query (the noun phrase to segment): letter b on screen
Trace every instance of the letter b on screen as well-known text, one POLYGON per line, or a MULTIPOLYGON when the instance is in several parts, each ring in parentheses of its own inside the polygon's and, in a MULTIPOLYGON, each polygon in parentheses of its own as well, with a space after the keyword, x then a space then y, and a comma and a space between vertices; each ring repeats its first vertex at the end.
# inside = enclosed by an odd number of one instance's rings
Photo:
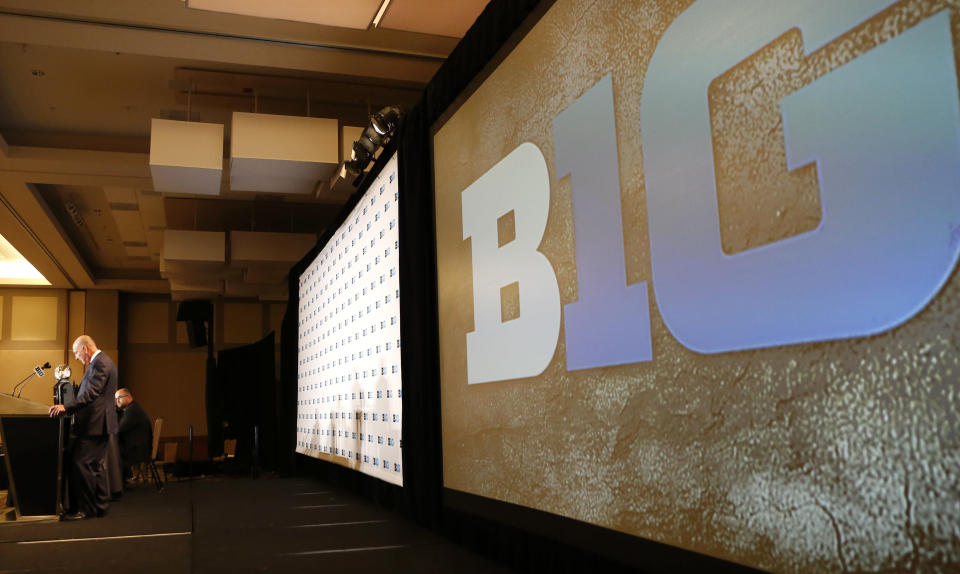
POLYGON ((533 143, 523 143, 462 192, 463 237, 471 239, 472 255, 474 330, 466 336, 468 384, 473 384, 539 375, 550 362, 556 349, 560 323, 560 298, 555 272, 547 258, 537 250, 545 230, 549 211, 550 183, 545 158, 533 143), (519 284, 519 317, 502 322, 500 294, 502 288, 515 283, 519 284), (498 236, 498 218, 514 211, 515 237, 500 247, 498 236))

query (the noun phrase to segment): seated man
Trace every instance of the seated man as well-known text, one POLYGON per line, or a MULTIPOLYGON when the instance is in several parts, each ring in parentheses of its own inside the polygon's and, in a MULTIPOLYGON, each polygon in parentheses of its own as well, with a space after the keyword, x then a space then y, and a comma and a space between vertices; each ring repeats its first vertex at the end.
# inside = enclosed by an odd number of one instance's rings
POLYGON ((118 434, 120 453, 125 479, 132 476, 132 466, 138 463, 150 461, 152 453, 152 441, 153 429, 150 419, 141 406, 135 402, 131 392, 124 387, 115 392, 115 397, 119 418, 119 429, 118 434))

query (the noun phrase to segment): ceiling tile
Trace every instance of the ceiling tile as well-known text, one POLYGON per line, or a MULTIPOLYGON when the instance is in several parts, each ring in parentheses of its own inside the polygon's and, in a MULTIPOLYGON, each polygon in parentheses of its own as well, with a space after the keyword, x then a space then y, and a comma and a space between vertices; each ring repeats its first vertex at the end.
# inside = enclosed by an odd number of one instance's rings
POLYGON ((163 230, 148 229, 146 233, 147 239, 147 245, 152 259, 159 259, 161 255, 163 246, 163 230))
POLYGON ((161 194, 154 192, 147 192, 141 191, 138 195, 138 201, 142 222, 147 230, 160 230, 166 226, 166 221, 163 197, 161 194))
POLYGON ((146 237, 139 211, 119 210, 111 210, 112 214, 121 238, 124 243, 131 242, 146 242, 146 237))
POLYGON ((113 204, 131 204, 136 205, 137 201, 136 190, 131 188, 104 187, 104 194, 106 195, 108 203, 113 204))
POLYGON ((189 8, 258 17, 357 29, 366 29, 372 20, 380 6, 381 0, 351 0, 347 2, 340 0, 273 0, 266 2, 259 0, 187 0, 185 5, 189 8))
POLYGON ((125 249, 128 256, 133 257, 149 257, 149 248, 146 246, 125 246, 125 249))
POLYGON ((392 0, 380 22, 379 27, 420 33, 462 38, 486 6, 489 0, 459 0, 455 1, 417 0, 392 0))

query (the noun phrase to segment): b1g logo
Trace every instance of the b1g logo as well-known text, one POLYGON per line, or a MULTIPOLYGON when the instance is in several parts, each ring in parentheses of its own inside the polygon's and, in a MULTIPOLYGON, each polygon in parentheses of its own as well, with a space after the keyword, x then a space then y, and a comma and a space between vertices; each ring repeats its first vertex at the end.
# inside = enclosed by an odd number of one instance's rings
MULTIPOLYGON (((792 28, 800 28, 807 55, 832 41, 894 2, 846 1, 734 3, 717 0, 700 0, 678 17, 661 38, 648 68, 641 97, 641 127, 654 294, 665 325, 684 346, 704 354, 871 335, 890 329, 918 313, 946 282, 960 252, 960 108, 948 10, 940 12, 780 100, 789 170, 816 163, 822 213, 818 228, 731 256, 722 252, 711 130, 707 93, 712 80, 792 28)), ((468 383, 479 383, 538 375, 550 362, 558 341, 561 309, 556 277, 550 262, 538 250, 548 219, 550 182, 544 157, 535 145, 525 142, 462 192, 463 236, 472 239, 475 331, 467 334, 468 383), (500 316, 500 288, 519 283, 520 317, 503 323, 500 316), (497 218, 514 211, 515 240, 498 246, 497 218)), ((612 85, 608 75, 553 120, 557 178, 571 176, 579 300, 563 307, 568 370, 647 361, 652 359, 646 282, 626 285, 612 85)))

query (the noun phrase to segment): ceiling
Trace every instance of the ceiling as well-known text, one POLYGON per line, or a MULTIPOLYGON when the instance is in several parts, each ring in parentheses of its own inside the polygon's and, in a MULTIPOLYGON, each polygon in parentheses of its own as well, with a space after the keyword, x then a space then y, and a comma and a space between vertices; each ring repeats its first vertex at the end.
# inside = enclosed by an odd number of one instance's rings
MULTIPOLYGON (((427 0, 391 0, 375 28, 371 24, 383 0, 275 0, 269 4, 252 0, 0 0, 0 186, 0 233, 57 288, 96 289, 167 293, 174 282, 164 266, 164 233, 169 230, 225 232, 259 232, 266 234, 318 234, 331 225, 350 193, 319 190, 312 194, 230 191, 230 123, 234 112, 334 118, 343 126, 365 127, 370 114, 389 104, 408 109, 419 99, 422 90, 489 0, 434 2, 427 0), (224 124, 224 183, 218 197, 154 191, 149 162, 151 122, 153 118, 224 124)), ((341 162, 353 139, 340 134, 341 162)), ((257 297, 258 285, 247 285, 241 292, 257 297)), ((263 277, 246 268, 243 276, 263 277)))

